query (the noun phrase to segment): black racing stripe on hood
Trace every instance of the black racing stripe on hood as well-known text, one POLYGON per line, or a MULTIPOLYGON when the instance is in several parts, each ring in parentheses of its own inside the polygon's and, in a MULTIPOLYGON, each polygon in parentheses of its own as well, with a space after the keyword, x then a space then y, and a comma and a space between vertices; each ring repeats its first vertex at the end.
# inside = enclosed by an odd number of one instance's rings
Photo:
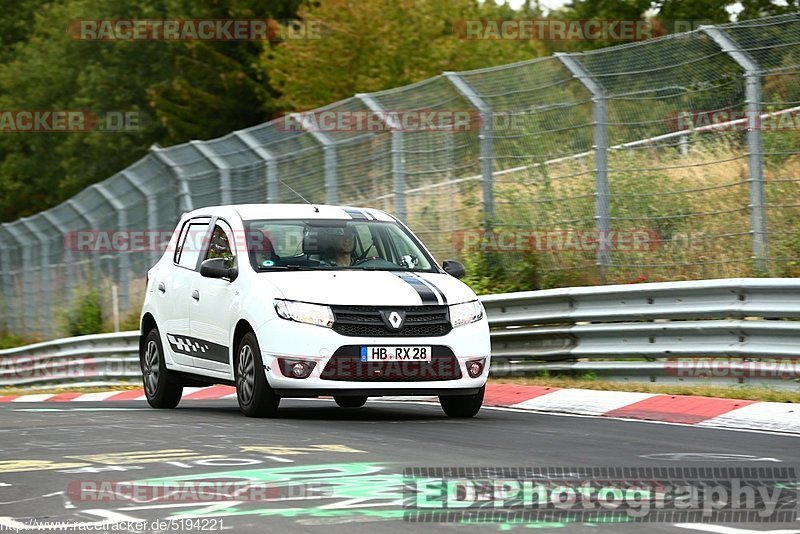
POLYGON ((409 274, 398 274, 397 277, 404 281, 410 285, 416 290, 420 297, 423 305, 438 305, 439 301, 435 293, 424 283, 419 279, 409 274))
POLYGON ((441 299, 442 304, 447 304, 447 300, 445 295, 443 291, 436 286, 433 282, 419 275, 414 275, 418 278, 431 288, 434 292, 438 293, 438 294, 441 299))

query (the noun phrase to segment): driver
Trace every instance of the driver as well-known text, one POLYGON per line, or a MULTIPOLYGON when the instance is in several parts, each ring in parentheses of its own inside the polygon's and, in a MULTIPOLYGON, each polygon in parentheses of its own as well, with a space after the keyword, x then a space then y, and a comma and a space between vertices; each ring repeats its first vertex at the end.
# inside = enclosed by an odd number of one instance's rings
POLYGON ((352 263, 352 254, 355 248, 355 234, 352 227, 346 227, 338 231, 328 240, 327 245, 321 252, 320 257, 321 261, 325 262, 333 266, 350 266, 352 263))

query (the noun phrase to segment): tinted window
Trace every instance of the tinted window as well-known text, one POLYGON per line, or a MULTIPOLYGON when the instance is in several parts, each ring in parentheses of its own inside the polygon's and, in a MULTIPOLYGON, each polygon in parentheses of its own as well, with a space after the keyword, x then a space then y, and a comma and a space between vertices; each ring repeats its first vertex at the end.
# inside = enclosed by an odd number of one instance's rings
POLYGON ((252 265, 258 270, 277 270, 291 268, 314 269, 342 269, 437 272, 432 258, 424 252, 416 239, 396 223, 380 221, 310 220, 263 220, 247 222, 247 239, 252 265))

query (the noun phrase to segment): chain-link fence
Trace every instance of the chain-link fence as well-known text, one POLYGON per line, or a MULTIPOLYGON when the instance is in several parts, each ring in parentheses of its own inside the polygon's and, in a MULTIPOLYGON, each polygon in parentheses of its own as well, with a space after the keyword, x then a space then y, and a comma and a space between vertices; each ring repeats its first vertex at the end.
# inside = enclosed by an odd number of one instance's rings
POLYGON ((216 204, 300 201, 295 191, 311 201, 368 206, 389 210, 405 220, 440 259, 492 252, 524 252, 536 260, 540 286, 766 275, 793 276, 800 273, 800 148, 800 13, 723 25, 579 54, 561 54, 505 66, 438 76, 409 86, 350 98, 310 113, 286 117, 206 142, 193 142, 165 149, 154 147, 144 159, 60 205, 32 217, 0 225, 3 298, 1 328, 21 334, 57 334, 60 314, 84 288, 94 287, 106 299, 116 285, 122 311, 136 309, 142 297, 145 271, 156 261, 167 238, 152 232, 170 232, 186 210, 216 204), (460 126, 407 128, 407 113, 437 117, 468 112, 469 120, 460 126), (341 127, 341 117, 371 116, 370 127, 341 127), (319 127, 322 116, 334 117, 334 127, 319 127))

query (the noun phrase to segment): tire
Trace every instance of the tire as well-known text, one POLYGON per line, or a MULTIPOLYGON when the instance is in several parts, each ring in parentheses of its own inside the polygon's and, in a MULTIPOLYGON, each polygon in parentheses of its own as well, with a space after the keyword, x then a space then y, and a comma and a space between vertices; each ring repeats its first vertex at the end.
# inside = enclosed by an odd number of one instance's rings
POLYGON ((167 369, 159 331, 155 326, 146 335, 140 355, 140 367, 142 371, 144 391, 150 407, 161 409, 171 409, 176 407, 180 402, 183 390, 183 386, 176 380, 171 372, 167 369))
POLYGON ((265 374, 258 344, 254 334, 249 331, 242 339, 237 348, 237 353, 235 373, 237 394, 237 399, 241 410, 244 415, 250 417, 270 417, 275 415, 279 405, 280 399, 269 385, 265 374))
POLYGON ((474 417, 480 410, 483 402, 485 391, 485 384, 476 395, 447 396, 439 396, 441 406, 444 412, 448 417, 459 418, 465 418, 474 417))
POLYGON ((334 396, 334 399, 337 405, 343 408, 358 408, 363 406, 367 401, 367 396, 334 396))

